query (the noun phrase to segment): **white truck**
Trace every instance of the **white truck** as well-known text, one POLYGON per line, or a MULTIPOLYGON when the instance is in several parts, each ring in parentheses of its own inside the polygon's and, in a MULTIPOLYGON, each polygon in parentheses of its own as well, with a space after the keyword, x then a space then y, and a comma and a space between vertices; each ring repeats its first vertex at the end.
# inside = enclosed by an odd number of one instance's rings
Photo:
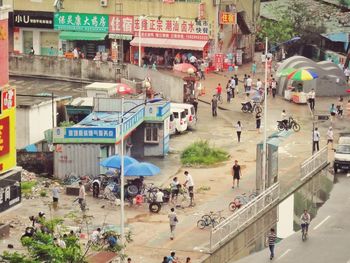
POLYGON ((334 162, 333 166, 334 170, 335 175, 339 170, 343 170, 348 171, 350 170, 350 132, 348 133, 340 133, 338 144, 335 150, 334 161, 334 162))

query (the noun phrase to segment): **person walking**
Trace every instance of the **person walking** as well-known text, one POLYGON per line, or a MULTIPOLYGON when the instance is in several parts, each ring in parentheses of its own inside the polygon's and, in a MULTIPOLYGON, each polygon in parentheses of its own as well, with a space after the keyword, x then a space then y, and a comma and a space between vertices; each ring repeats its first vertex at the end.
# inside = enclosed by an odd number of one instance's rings
POLYGON ((227 100, 228 103, 230 103, 232 95, 231 82, 231 80, 228 80, 228 82, 226 86, 227 100))
POLYGON ((58 208, 59 195, 60 193, 59 184, 56 182, 55 182, 52 189, 53 206, 54 209, 56 209, 58 208))
POLYGON ((331 149, 333 149, 333 145, 334 135, 332 127, 329 127, 328 131, 327 132, 327 146, 330 142, 331 145, 331 149))
POLYGON ((270 259, 271 261, 274 257, 274 251, 276 239, 277 238, 276 236, 275 229, 273 228, 271 228, 267 238, 268 243, 270 252, 270 259))
POLYGON ((239 82, 238 76, 235 74, 234 77, 234 88, 238 88, 239 82))
POLYGON ((277 91, 277 81, 273 78, 272 77, 271 85, 271 89, 273 98, 275 98, 277 91))
POLYGON ((214 117, 218 116, 217 115, 218 100, 216 96, 217 95, 213 95, 213 97, 211 101, 212 115, 214 117))
POLYGON ((310 106, 311 111, 314 111, 315 105, 315 93, 314 89, 310 89, 312 90, 308 93, 308 98, 310 106))
POLYGON ((242 130, 242 126, 240 121, 239 120, 235 126, 237 135, 238 142, 240 142, 242 130))
POLYGON ((219 83, 217 87, 216 88, 216 94, 218 101, 220 101, 221 104, 222 102, 222 96, 221 98, 222 92, 222 87, 220 83, 219 83))
POLYGON ((315 151, 319 151, 319 146, 320 134, 317 127, 316 127, 313 132, 313 154, 315 151))
POLYGON ((330 117, 331 123, 334 122, 334 119, 337 112, 337 110, 334 104, 331 104, 330 109, 329 107, 330 117))
POLYGON ((174 177, 171 183, 170 182, 171 194, 171 202, 176 203, 177 201, 178 193, 179 195, 179 190, 181 186, 179 182, 177 177, 174 177))
POLYGON ((251 67, 251 71, 253 78, 256 74, 257 68, 256 62, 254 60, 251 67))
POLYGON ((175 236, 175 229, 178 222, 177 216, 174 208, 172 208, 171 207, 170 212, 168 215, 170 228, 170 239, 173 240, 175 236))
POLYGON ((244 74, 243 83, 244 87, 244 91, 248 90, 247 89, 247 81, 248 77, 247 74, 244 74))
POLYGON ((256 120, 256 128, 258 132, 259 133, 260 133, 261 119, 261 112, 257 112, 255 116, 256 120))
POLYGON ((337 103, 336 107, 338 116, 341 118, 343 118, 343 98, 344 97, 340 96, 337 103))
POLYGON ((235 183, 235 179, 237 182, 237 188, 239 188, 239 181, 242 175, 241 172, 241 168, 239 164, 238 166, 238 162, 236 159, 232 168, 233 178, 233 184, 232 189, 234 189, 235 183))
POLYGON ((85 202, 86 195, 85 188, 82 182, 80 180, 79 185, 79 192, 78 201, 80 205, 81 210, 84 211, 85 211, 86 205, 86 200, 85 202))
POLYGON ((190 172, 186 171, 184 172, 185 178, 185 180, 184 187, 188 187, 188 190, 190 198, 190 205, 188 206, 193 206, 194 194, 194 182, 192 176, 188 173, 190 172))
POLYGON ((251 89, 253 81, 251 77, 250 76, 249 74, 246 81, 247 86, 246 87, 245 92, 249 92, 251 89))
POLYGON ((230 84, 231 94, 231 98, 235 98, 235 94, 236 82, 234 78, 235 77, 231 77, 230 84))

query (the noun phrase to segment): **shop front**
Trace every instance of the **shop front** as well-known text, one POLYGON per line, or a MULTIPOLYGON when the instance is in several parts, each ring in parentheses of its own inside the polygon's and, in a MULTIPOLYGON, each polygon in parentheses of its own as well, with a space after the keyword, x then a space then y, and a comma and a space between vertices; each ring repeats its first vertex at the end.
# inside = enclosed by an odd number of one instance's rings
POLYGON ((139 46, 141 46, 141 52, 142 64, 151 65, 155 63, 158 66, 171 66, 176 63, 188 62, 188 59, 193 55, 200 59, 207 57, 209 46, 209 37, 211 29, 207 21, 191 19, 152 17, 140 18, 142 17, 134 17, 134 38, 130 43, 130 59, 133 64, 138 64, 139 56, 139 46))
POLYGON ((110 15, 109 18, 109 32, 108 37, 110 42, 111 50, 111 57, 112 61, 119 61, 130 62, 130 41, 132 40, 134 32, 134 16, 110 15))
POLYGON ((73 50, 77 48, 80 58, 87 58, 92 59, 97 57, 101 60, 107 60, 109 55, 109 44, 107 36, 108 32, 108 16, 109 15, 76 13, 67 13, 62 12, 54 14, 54 29, 61 32, 59 33, 60 47, 65 55, 68 57, 73 57, 73 50))
POLYGON ((32 48, 33 48, 36 55, 57 55, 58 53, 59 40, 57 32, 53 30, 54 25, 53 18, 53 12, 27 11, 18 10, 14 10, 13 15, 12 23, 13 27, 13 46, 14 52, 18 53, 22 53, 29 54, 32 48))

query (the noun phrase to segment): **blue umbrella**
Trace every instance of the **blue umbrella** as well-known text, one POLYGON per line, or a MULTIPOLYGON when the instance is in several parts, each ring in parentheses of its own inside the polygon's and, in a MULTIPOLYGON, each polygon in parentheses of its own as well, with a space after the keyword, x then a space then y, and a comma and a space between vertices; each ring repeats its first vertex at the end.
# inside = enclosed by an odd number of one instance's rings
MULTIPOLYGON (((104 167, 111 168, 120 169, 121 167, 121 156, 119 155, 113 155, 103 160, 100 164, 100 165, 104 167)), ((126 167, 129 165, 134 164, 139 162, 135 159, 129 156, 124 156, 124 167, 126 167)))
POLYGON ((160 168, 150 163, 144 162, 138 162, 140 163, 135 163, 130 165, 126 167, 124 174, 126 176, 152 176, 157 174, 160 173, 160 168))

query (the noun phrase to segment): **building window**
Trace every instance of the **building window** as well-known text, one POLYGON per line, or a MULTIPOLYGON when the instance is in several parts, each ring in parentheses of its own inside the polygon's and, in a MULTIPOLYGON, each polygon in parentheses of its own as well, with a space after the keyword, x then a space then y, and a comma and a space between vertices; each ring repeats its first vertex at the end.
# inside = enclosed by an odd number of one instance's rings
POLYGON ((159 143, 158 132, 158 127, 156 126, 147 126, 149 127, 145 127, 145 131, 144 142, 147 143, 159 143))

